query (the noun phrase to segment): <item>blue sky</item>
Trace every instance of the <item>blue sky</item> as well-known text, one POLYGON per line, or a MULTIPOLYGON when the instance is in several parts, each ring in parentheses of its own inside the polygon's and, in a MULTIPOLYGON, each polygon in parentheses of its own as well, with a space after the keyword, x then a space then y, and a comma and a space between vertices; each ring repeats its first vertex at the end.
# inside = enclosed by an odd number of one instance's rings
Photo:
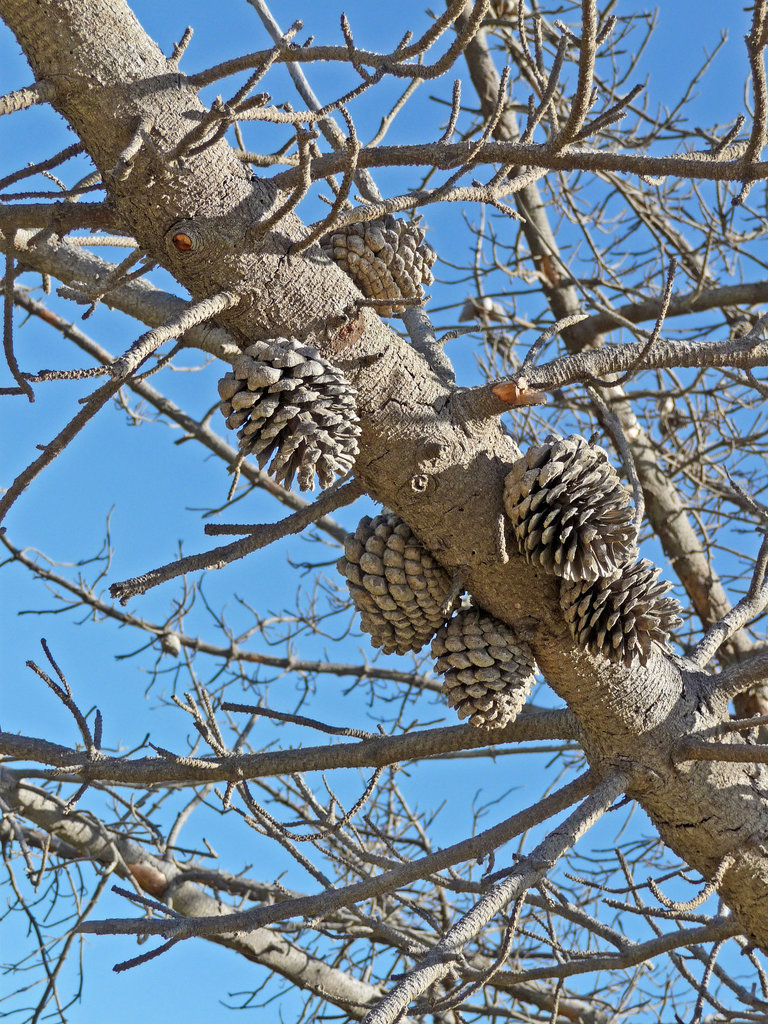
MULTIPOLYGON (((207 546, 199 509, 224 503, 230 481, 223 464, 186 444, 170 444, 169 426, 152 422, 128 427, 126 413, 111 406, 100 414, 17 504, 7 522, 10 539, 65 564, 61 574, 77 575, 67 564, 99 554, 108 522, 114 555, 109 581, 133 575, 173 558, 181 540, 187 553, 207 546)), ((46 636, 84 710, 98 705, 104 714, 107 745, 133 747, 151 729, 153 742, 179 748, 189 729, 177 710, 167 707, 168 678, 147 690, 153 655, 123 659, 143 641, 137 633, 110 623, 77 625, 83 614, 29 615, 29 609, 56 609, 57 601, 16 566, 2 569, 0 657, 3 670, 2 728, 74 743, 77 739, 71 719, 23 664, 29 657, 40 662, 39 637, 46 636)), ((85 996, 67 1015, 72 1024, 86 1024, 107 1005, 112 1024, 145 1019, 225 1021, 233 1018, 218 1002, 227 993, 259 984, 260 971, 226 952, 193 942, 130 974, 113 976, 111 964, 136 953, 130 940, 88 939, 85 996)), ((743 34, 748 24, 739 4, 714 16, 699 3, 663 4, 656 36, 643 58, 650 104, 675 102, 703 57, 718 41, 721 23, 729 23, 730 37, 690 107, 691 126, 730 121, 743 110, 743 34)), ((138 0, 131 6, 166 54, 189 23, 196 31, 182 66, 190 72, 269 43, 254 11, 244 0, 223 3, 138 0)), ((237 598, 257 605, 262 612, 292 608, 298 582, 286 561, 319 557, 300 537, 207 578, 205 592, 212 608, 225 608, 239 628, 246 628, 249 614, 237 598)), ((318 42, 340 42, 339 13, 346 10, 359 45, 382 50, 392 46, 409 26, 417 32, 429 23, 421 10, 405 0, 376 5, 356 0, 346 3, 276 2, 272 10, 285 29, 299 16, 318 42)), ((34 406, 19 398, 0 401, 0 482, 4 486, 35 456, 35 445, 47 442, 73 413, 87 386, 65 382, 39 386, 34 406)), ((0 176, 67 146, 73 138, 57 115, 38 109, 1 119, 0 176)), ((24 369, 77 364, 63 341, 47 329, 17 317, 17 356, 24 369)), ((429 97, 450 95, 452 75, 421 87, 414 104, 392 132, 393 141, 421 140, 427 124, 433 138, 444 115, 429 97)), ((438 821, 435 833, 446 842, 468 824, 478 783, 472 761, 451 768, 451 804, 438 821)), ((218 370, 211 366, 201 373, 162 373, 152 380, 180 404, 202 413, 214 403, 218 370)), ((368 711, 361 696, 345 696, 333 679, 321 679, 314 711, 337 724, 363 725, 368 711)), ((101 309, 82 327, 115 355, 128 347, 142 329, 126 317, 101 309)), ((500 758, 498 776, 487 781, 489 799, 517 787, 523 800, 529 778, 537 787, 547 759, 544 755, 519 779, 520 758, 500 758)), ((248 835, 219 834, 220 820, 210 814, 197 828, 223 850, 226 870, 253 859, 248 835)), ((452 254, 451 245, 463 212, 454 208, 428 210, 431 243, 455 262, 466 259, 466 251, 452 254)), ((30 76, 13 37, 0 31, 0 74, 3 93, 29 83, 30 76)), ((276 502, 256 494, 237 506, 236 518, 270 521, 284 514, 276 502)), ((164 619, 176 592, 170 584, 132 606, 155 622, 164 619)), ((321 102, 339 92, 338 68, 324 65, 307 71, 321 102)), ((440 762, 421 768, 413 793, 441 791, 447 776, 440 762)), ((317 638, 301 648, 321 653, 325 645, 335 658, 357 659, 366 641, 354 636, 339 650, 317 638)), ((353 111, 363 139, 377 129, 381 109, 361 102, 353 111)), ((276 706, 291 711, 300 695, 288 679, 270 688, 276 706)), ((449 349, 466 381, 475 373, 467 342, 458 341, 449 349)), ((298 102, 282 69, 266 85, 276 100, 298 102)), ((456 287, 437 284, 432 291, 436 307, 456 301, 456 287)), ((4 924, 0 961, 24 938, 4 924)), ((360 503, 336 516, 351 528, 372 504, 360 503)), ((446 710, 435 702, 419 707, 421 720, 442 718, 446 710)), ((207 630, 207 615, 198 607, 190 618, 190 632, 207 630)), ((383 191, 395 191, 400 178, 393 172, 376 177, 383 191)), ((52 297, 50 305, 77 322, 79 310, 52 297)), ((263 725, 264 740, 290 741, 285 732, 263 725)), ((125 905, 114 898, 104 902, 103 913, 125 914, 125 905)), ((485 825, 508 813, 495 807, 485 825)), ((258 1019, 274 1019, 269 1011, 250 1011, 258 1019)), ((636 10, 637 4, 619 3, 616 10, 636 10)), ((394 85, 383 91, 393 98, 401 87, 394 85)), ((321 557, 335 559, 336 551, 328 547, 321 557)), ((294 878, 297 887, 308 886, 307 878, 294 878)), ((539 702, 555 701, 543 689, 539 702)), ((213 425, 224 432, 217 413, 213 425)))

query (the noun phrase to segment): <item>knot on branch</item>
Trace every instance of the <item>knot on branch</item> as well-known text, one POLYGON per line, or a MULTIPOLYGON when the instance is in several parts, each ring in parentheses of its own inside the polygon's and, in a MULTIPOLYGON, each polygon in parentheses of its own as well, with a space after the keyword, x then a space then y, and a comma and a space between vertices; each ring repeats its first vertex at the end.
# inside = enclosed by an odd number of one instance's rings
POLYGON ((354 222, 335 229, 323 237, 320 243, 325 253, 347 273, 366 297, 377 301, 376 311, 382 316, 388 317, 401 314, 414 299, 421 300, 424 295, 423 285, 430 285, 434 280, 431 269, 437 257, 435 252, 424 239, 426 233, 414 222, 388 215, 368 222, 354 222))
POLYGON ((360 614, 362 629, 370 635, 372 644, 388 654, 420 650, 451 615, 459 603, 458 595, 454 595, 446 608, 445 601, 451 590, 451 577, 434 559, 425 546, 415 537, 407 523, 391 512, 386 511, 372 520, 368 516, 362 519, 353 535, 348 535, 345 541, 345 555, 337 563, 338 570, 346 578, 351 598, 360 614))
POLYGON ((435 671, 444 675, 443 690, 450 706, 455 708, 460 719, 469 718, 469 724, 480 728, 501 728, 513 722, 523 707, 535 680, 536 665, 531 649, 509 626, 478 608, 473 607, 458 611, 450 621, 439 629, 432 642, 431 651, 436 660, 435 671))
POLYGON ((569 628, 575 640, 594 654, 603 656, 612 662, 630 667, 637 660, 642 666, 647 663, 653 643, 669 651, 669 635, 680 623, 678 602, 673 598, 664 596, 670 588, 670 583, 658 580, 660 570, 645 558, 633 565, 622 569, 620 574, 592 582, 578 581, 561 583, 561 602, 569 628))
POLYGON ((301 490, 313 489, 316 474, 323 489, 330 486, 336 475, 343 475, 353 466, 358 450, 359 423, 356 408, 356 392, 343 373, 311 347, 302 345, 297 339, 280 339, 256 342, 235 359, 232 370, 219 381, 220 407, 229 428, 238 430, 239 448, 244 455, 254 454, 262 470, 271 459, 267 472, 288 488, 296 474, 301 490))
POLYGON ((614 575, 621 566, 636 557, 636 534, 629 492, 621 483, 604 450, 576 434, 565 439, 551 434, 544 444, 531 449, 515 463, 505 482, 504 505, 521 552, 529 562, 567 580, 593 580, 614 575))

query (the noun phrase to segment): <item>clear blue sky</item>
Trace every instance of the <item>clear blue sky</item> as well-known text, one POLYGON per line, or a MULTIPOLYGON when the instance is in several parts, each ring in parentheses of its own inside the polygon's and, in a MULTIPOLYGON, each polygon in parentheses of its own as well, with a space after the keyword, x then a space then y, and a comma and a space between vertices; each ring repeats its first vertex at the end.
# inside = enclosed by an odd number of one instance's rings
MULTIPOLYGON (((199 509, 223 503, 230 481, 221 462, 202 457, 192 444, 172 445, 166 425, 126 426, 126 414, 111 407, 100 414, 17 504, 7 523, 10 540, 65 563, 99 554, 108 518, 114 557, 108 581, 125 578, 172 559, 181 539, 186 553, 206 547, 199 509)), ((29 658, 40 661, 39 637, 47 637, 84 710, 98 704, 104 715, 106 745, 135 746, 151 729, 153 742, 178 749, 189 729, 178 711, 167 708, 162 682, 145 694, 153 655, 120 660, 143 643, 140 634, 108 624, 78 623, 83 613, 39 616, 26 610, 57 607, 57 601, 18 567, 8 567, 0 579, 2 699, 1 728, 73 743, 78 739, 71 719, 23 664, 29 658)), ((85 998, 67 1014, 72 1024, 85 1024, 105 1014, 112 1024, 148 1020, 220 1022, 233 1018, 218 1002, 227 993, 258 985, 262 972, 230 953, 192 942, 131 973, 113 976, 111 964, 137 952, 130 940, 90 938, 87 946, 85 998)), ((731 37, 691 105, 691 126, 733 119, 743 108, 742 38, 747 19, 740 5, 705 5, 681 0, 662 6, 657 33, 644 58, 650 104, 676 102, 706 50, 714 49, 722 26, 729 25, 731 37)), ((133 10, 167 54, 189 24, 196 30, 182 67, 192 71, 269 43, 256 15, 244 0, 135 1, 133 10)), ((299 16, 317 42, 340 43, 339 12, 347 11, 358 44, 380 50, 393 46, 408 26, 418 32, 429 20, 411 0, 391 0, 385 5, 277 0, 273 12, 285 29, 299 16)), ((237 604, 238 595, 264 612, 292 607, 298 580, 285 561, 318 556, 299 538, 277 551, 264 552, 207 579, 206 595, 213 608, 225 607, 240 629, 248 625, 249 613, 237 604)), ((39 386, 33 406, 18 398, 0 400, 0 484, 5 487, 74 412, 87 387, 68 382, 39 386)), ((1 119, 0 176, 53 153, 73 140, 61 119, 46 110, 39 109, 1 119)), ((78 364, 64 341, 35 322, 17 332, 17 355, 24 370, 78 364)), ((452 769, 449 808, 437 822, 440 839, 448 841, 469 822, 477 783, 471 761, 452 769)), ((216 367, 199 374, 163 373, 152 380, 182 404, 201 413, 215 401, 216 367)), ((450 76, 422 87, 419 98, 391 136, 398 141, 421 140, 424 122, 435 128, 442 119, 429 97, 450 95, 450 76)), ((314 707, 317 715, 337 724, 364 725, 365 707, 330 678, 322 678, 314 707)), ((124 316, 100 311, 82 327, 116 355, 129 346, 141 330, 124 316)), ((223 865, 228 871, 254 859, 248 835, 219 837, 220 822, 212 815, 197 827, 223 851, 223 865)), ((29 83, 30 76, 14 38, 0 30, 0 91, 6 92, 29 83)), ((455 207, 427 212, 432 244, 454 262, 467 257, 450 249, 463 212, 455 207)), ((501 758, 497 777, 487 780, 489 797, 523 785, 517 758, 501 758)), ((154 622, 164 619, 176 591, 170 585, 131 605, 154 622)), ((236 507, 238 519, 271 520, 283 514, 274 500, 253 497, 236 507)), ((337 68, 327 66, 307 70, 319 98, 325 102, 338 93, 337 68)), ((377 129, 380 110, 361 102, 353 111, 363 139, 377 129)), ((279 72, 265 84, 276 100, 298 103, 285 71, 279 72)), ((419 785, 436 792, 446 783, 444 764, 421 768, 419 785)), ((293 685, 286 681, 271 689, 273 705, 290 711, 298 698, 293 685)), ((365 641, 355 636, 332 650, 335 659, 359 660, 365 641)), ((7 960, 24 937, 4 924, 0 961, 7 960)), ((432 290, 436 306, 456 301, 455 291, 438 285, 432 290)), ((450 349, 468 377, 472 364, 461 341, 450 349)), ((189 632, 207 630, 207 616, 199 609, 190 617, 189 632)), ((129 913, 119 900, 105 900, 100 916, 129 913)), ((361 504, 337 516, 352 528, 366 508, 361 504)), ((77 322, 79 310, 52 297, 50 305, 77 322)), ((445 708, 421 706, 421 717, 442 718, 445 708)), ((263 739, 289 743, 291 739, 264 726, 263 739)), ((525 775, 539 785, 545 757, 525 775)), ((380 175, 382 190, 397 188, 397 175, 380 175)), ((274 1020, 273 1009, 250 1012, 249 1019, 274 1020)), ((255 873, 270 879, 270 867, 261 864, 255 873)), ((618 10, 636 10, 638 5, 619 2, 618 10)), ((307 878, 295 877, 296 887, 308 887, 307 878)), ((292 1019, 289 1001, 285 1003, 285 1020, 292 1019)), ((329 547, 323 557, 337 557, 329 547)))

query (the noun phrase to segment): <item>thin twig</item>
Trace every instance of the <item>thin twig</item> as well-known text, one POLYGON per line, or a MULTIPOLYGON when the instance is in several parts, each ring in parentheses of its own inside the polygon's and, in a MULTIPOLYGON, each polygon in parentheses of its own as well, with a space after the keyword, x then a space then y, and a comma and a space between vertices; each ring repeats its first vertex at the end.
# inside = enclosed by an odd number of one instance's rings
POLYGON ((16 231, 11 231, 7 239, 6 264, 4 283, 3 331, 3 345, 6 361, 12 376, 21 392, 33 403, 35 399, 34 392, 20 370, 15 356, 13 344, 13 321, 14 285, 16 273, 15 244, 16 231))
POLYGON ((180 313, 172 317, 164 323, 141 336, 133 344, 110 368, 111 375, 121 382, 138 368, 144 360, 169 339, 178 337, 193 327, 207 322, 223 311, 231 309, 241 301, 241 295, 228 291, 223 291, 195 303, 191 303, 180 313))
POLYGON ((768 603, 768 583, 765 578, 768 567, 768 531, 765 532, 756 561, 748 591, 740 601, 718 622, 713 625, 690 653, 690 658, 700 667, 707 665, 724 644, 739 630, 763 611, 768 603))
POLYGON ((30 483, 57 457, 87 423, 121 387, 123 381, 111 380, 100 387, 86 399, 83 407, 44 448, 43 453, 18 475, 0 499, 0 523, 4 519, 8 511, 30 483))
POLYGON ((191 571, 220 568, 261 548, 284 536, 300 530, 328 512, 345 505, 356 499, 363 491, 358 481, 351 481, 342 488, 325 492, 312 504, 275 524, 260 526, 253 530, 248 526, 245 531, 236 528, 238 532, 249 532, 248 536, 231 544, 218 547, 208 551, 176 560, 140 576, 112 584, 110 588, 110 595, 124 604, 132 597, 142 593, 162 583, 191 571))
POLYGON ((524 859, 516 865, 509 877, 493 886, 485 896, 449 930, 441 940, 364 1019, 364 1024, 393 1024, 413 1000, 445 975, 450 963, 495 914, 541 880, 551 868, 602 815, 623 791, 626 781, 622 775, 614 774, 601 781, 577 809, 559 826, 554 830, 524 859))

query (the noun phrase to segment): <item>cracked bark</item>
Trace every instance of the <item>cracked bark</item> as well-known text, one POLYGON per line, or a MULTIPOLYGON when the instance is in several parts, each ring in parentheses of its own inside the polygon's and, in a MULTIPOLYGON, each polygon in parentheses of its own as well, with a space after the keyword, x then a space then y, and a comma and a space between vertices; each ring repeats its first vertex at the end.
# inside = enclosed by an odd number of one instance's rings
MULTIPOLYGON (((646 810, 666 843, 709 880, 727 855, 732 858, 719 890, 752 940, 768 951, 768 815, 764 767, 724 763, 674 762, 673 752, 681 734, 693 738, 727 719, 725 706, 705 700, 707 677, 656 651, 645 668, 624 669, 593 658, 573 642, 560 610, 557 581, 525 563, 515 552, 504 565, 496 554, 496 525, 501 509, 502 482, 517 448, 496 422, 466 422, 448 389, 413 350, 367 309, 354 313, 355 288, 316 248, 292 259, 289 246, 302 235, 299 219, 290 214, 261 239, 253 229, 287 198, 266 180, 252 179, 224 141, 187 158, 185 169, 164 166, 154 151, 171 152, 204 110, 184 75, 173 70, 121 0, 48 0, 45 19, 31 0, 0 0, 0 12, 16 35, 38 79, 55 82, 54 106, 70 123, 104 177, 114 220, 199 300, 228 289, 242 294, 245 300, 215 320, 241 343, 276 334, 297 334, 307 339, 344 370, 358 391, 362 431, 357 474, 371 495, 401 515, 449 571, 461 568, 477 603, 502 620, 524 629, 547 680, 579 720, 587 757, 599 776, 617 769, 627 777, 627 793, 646 810), (141 148, 126 179, 110 175, 141 119, 150 126, 154 148, 141 148), (192 251, 182 255, 167 240, 181 230, 193 240, 192 251), (340 327, 354 320, 361 331, 353 343, 340 327), (410 484, 416 476, 428 478, 427 489, 410 484)), ((698 566, 707 581, 696 545, 679 524, 667 543, 679 547, 678 567, 698 566)), ((650 507, 663 480, 645 467, 650 507)), ((674 518, 676 495, 667 493, 668 506, 651 514, 674 518)), ((535 225, 542 217, 533 204, 526 210, 535 225)), ((553 309, 569 297, 559 291, 552 296, 553 309)), ((716 614, 710 585, 707 615, 716 614)))

